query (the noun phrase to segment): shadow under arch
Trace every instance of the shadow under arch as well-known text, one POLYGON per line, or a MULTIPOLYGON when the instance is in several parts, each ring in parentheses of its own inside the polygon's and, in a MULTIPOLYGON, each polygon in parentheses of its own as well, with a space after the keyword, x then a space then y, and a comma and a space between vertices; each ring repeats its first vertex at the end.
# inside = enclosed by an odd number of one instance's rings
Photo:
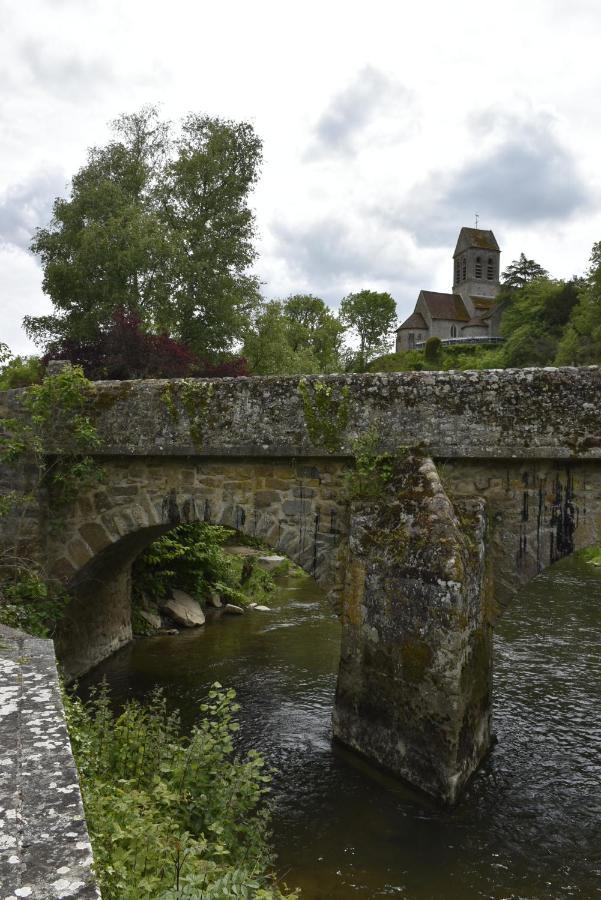
MULTIPOLYGON (((231 503, 223 505, 214 521, 208 502, 199 503, 195 497, 171 490, 164 497, 160 507, 160 521, 148 513, 113 517, 113 528, 107 528, 105 518, 101 529, 97 522, 82 523, 79 527, 80 541, 87 536, 85 552, 80 554, 81 565, 65 582, 72 597, 55 640, 57 654, 67 680, 72 680, 84 674, 132 639, 131 612, 131 567, 133 562, 151 543, 179 526, 199 522, 226 527, 245 535, 259 539, 268 547, 292 560, 328 592, 333 609, 339 605, 340 588, 337 583, 337 573, 341 568, 339 557, 346 549, 345 535, 337 532, 335 540, 325 540, 316 528, 312 535, 300 516, 299 526, 295 534, 294 524, 283 531, 273 514, 263 511, 249 515, 241 504, 231 503)), ((319 521, 319 515, 305 518, 319 521)))

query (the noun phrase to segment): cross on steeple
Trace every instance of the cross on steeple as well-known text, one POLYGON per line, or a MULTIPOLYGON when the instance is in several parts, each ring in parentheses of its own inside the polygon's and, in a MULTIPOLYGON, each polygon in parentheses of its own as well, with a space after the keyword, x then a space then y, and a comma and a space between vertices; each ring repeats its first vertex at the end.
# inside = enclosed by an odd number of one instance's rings
POLYGON ((475 225, 476 229, 478 228, 479 218, 480 218, 478 213, 475 213, 475 225))

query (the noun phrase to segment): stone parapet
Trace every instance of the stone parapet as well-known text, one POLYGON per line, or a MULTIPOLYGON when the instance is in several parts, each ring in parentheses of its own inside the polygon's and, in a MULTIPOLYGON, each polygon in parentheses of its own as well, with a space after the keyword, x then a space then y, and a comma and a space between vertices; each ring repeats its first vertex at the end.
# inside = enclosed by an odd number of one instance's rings
POLYGON ((0 895, 3 899, 57 900, 64 898, 87 900, 100 897, 92 872, 92 853, 84 816, 79 784, 65 721, 52 641, 37 639, 0 624, 0 895))
MULTIPOLYGON (((450 372, 421 372, 295 377, 266 377, 202 380, 98 382, 93 413, 104 443, 99 454, 113 455, 278 456, 352 456, 352 444, 357 435, 373 428, 380 434, 383 448, 423 445, 433 458, 521 458, 578 459, 601 458, 601 371, 598 367, 450 372)), ((20 391, 6 393, 3 403, 13 410, 18 407, 20 391)))

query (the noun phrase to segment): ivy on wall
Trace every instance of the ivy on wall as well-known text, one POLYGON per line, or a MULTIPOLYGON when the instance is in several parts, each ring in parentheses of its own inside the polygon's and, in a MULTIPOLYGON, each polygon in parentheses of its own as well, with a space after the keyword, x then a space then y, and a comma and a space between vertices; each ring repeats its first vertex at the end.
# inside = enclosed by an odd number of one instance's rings
POLYGON ((335 386, 324 381, 316 380, 309 380, 302 378, 299 383, 298 390, 302 399, 305 425, 313 446, 326 448, 331 454, 341 449, 343 436, 347 427, 349 419, 349 388, 345 385, 339 391, 335 386))

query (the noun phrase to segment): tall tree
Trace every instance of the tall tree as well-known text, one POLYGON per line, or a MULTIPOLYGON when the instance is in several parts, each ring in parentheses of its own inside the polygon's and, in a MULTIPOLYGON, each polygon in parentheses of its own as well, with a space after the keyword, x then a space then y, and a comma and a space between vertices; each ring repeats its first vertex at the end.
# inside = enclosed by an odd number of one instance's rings
POLYGON ((25 319, 26 330, 38 343, 52 346, 64 339, 90 341, 111 325, 116 309, 137 316, 149 331, 171 333, 204 357, 225 350, 241 335, 250 309, 258 302, 258 282, 247 272, 256 255, 253 245, 255 226, 247 198, 257 178, 261 157, 261 143, 250 125, 195 115, 186 117, 178 134, 169 123, 161 121, 155 108, 147 106, 138 113, 122 116, 113 123, 114 138, 105 146, 90 149, 87 162, 73 178, 69 199, 56 199, 50 226, 36 230, 31 249, 41 257, 44 273, 43 287, 54 303, 54 315, 25 319))
POLYGON ((601 242, 597 242, 593 247, 587 276, 579 290, 578 301, 573 310, 557 350, 555 365, 576 365, 601 364, 601 242))
POLYGON ((251 372, 258 375, 283 374, 312 374, 320 372, 319 362, 310 347, 302 345, 293 346, 290 337, 290 319, 286 316, 282 302, 272 301, 264 304, 261 313, 257 317, 252 328, 248 329, 242 352, 249 365, 251 372))
POLYGON ((511 264, 506 268, 502 274, 502 280, 503 286, 512 289, 518 289, 522 287, 526 284, 535 280, 548 277, 548 272, 539 264, 533 260, 527 258, 522 251, 518 260, 513 260, 511 264))
POLYGON ((288 321, 287 339, 293 351, 309 350, 317 360, 321 373, 334 371, 340 366, 340 355, 345 328, 338 318, 334 315, 323 300, 312 295, 293 295, 284 300, 283 311, 288 321))
POLYGON ((553 363, 564 328, 569 319, 578 297, 580 282, 575 279, 567 282, 548 279, 537 279, 514 291, 503 313, 501 331, 506 340, 502 350, 504 365, 511 367, 549 365, 553 363))
POLYGON ((347 295, 341 302, 339 316, 342 323, 355 330, 359 340, 359 366, 362 370, 376 353, 386 352, 390 344, 390 334, 396 320, 396 305, 394 299, 387 292, 376 292, 367 290, 347 295))

